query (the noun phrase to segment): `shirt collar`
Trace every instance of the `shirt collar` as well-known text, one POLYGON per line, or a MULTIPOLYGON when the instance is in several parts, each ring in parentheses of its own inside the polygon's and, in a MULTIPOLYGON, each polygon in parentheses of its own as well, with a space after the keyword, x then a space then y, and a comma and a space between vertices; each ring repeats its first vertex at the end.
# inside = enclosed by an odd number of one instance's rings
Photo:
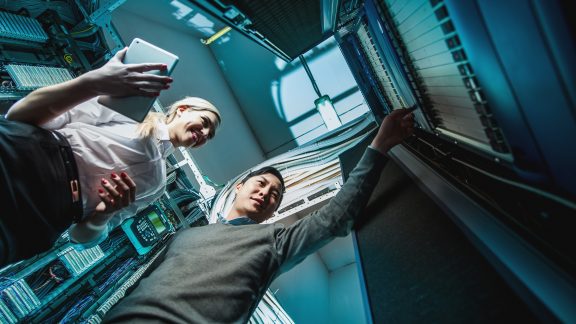
POLYGON ((159 142, 159 148, 161 153, 164 159, 165 158, 176 150, 170 140, 169 135, 168 127, 165 123, 158 121, 156 127, 155 135, 159 142))
POLYGON ((236 219, 228 220, 223 217, 221 213, 218 213, 218 222, 223 223, 221 224, 236 225, 247 225, 256 224, 258 223, 248 217, 244 216, 235 218, 236 219))

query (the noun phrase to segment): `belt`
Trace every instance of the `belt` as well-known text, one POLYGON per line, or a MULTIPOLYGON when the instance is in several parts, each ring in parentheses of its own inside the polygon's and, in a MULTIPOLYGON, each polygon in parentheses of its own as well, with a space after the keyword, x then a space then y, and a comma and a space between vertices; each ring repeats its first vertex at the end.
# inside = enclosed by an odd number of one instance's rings
POLYGON ((59 151, 64 163, 67 179, 67 183, 69 184, 71 193, 71 211, 74 224, 75 223, 79 222, 83 215, 82 199, 78 171, 75 159, 69 143, 63 135, 56 131, 52 131, 52 133, 57 140, 60 146, 59 151))

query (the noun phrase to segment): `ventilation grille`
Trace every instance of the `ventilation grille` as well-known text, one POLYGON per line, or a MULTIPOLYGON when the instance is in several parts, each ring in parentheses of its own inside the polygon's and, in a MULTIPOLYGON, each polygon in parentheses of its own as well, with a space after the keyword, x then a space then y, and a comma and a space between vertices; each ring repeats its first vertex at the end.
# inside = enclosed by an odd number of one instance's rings
POLYGON ((104 254, 102 250, 98 245, 94 247, 80 251, 78 251, 71 247, 63 252, 66 253, 61 256, 61 260, 74 276, 77 276, 104 257, 104 254))
POLYGON ((436 129, 447 134, 465 138, 488 145, 496 152, 505 153, 509 151, 496 121, 492 115, 486 98, 473 70, 445 4, 440 0, 414 0, 408 1, 380 0, 377 6, 385 20, 392 23, 387 26, 395 39, 397 50, 405 63, 405 68, 415 81, 416 90, 426 108, 433 110, 437 118, 436 129))
POLYGON ((18 90, 33 90, 42 87, 60 83, 73 79, 73 75, 67 69, 63 68, 40 66, 10 64, 6 64, 5 68, 15 84, 18 90))
POLYGON ((258 32, 278 48, 292 59, 305 52, 310 49, 323 40, 321 21, 321 2, 318 0, 313 1, 309 0, 277 0, 271 1, 249 0, 228 1, 237 8, 251 21, 251 25, 246 27, 258 32))
POLYGON ((12 14, 5 12, 0 12, 0 38, 8 38, 40 43, 45 43, 49 38, 38 21, 32 18, 12 14))
POLYGON ((40 302, 34 293, 23 279, 21 279, 16 281, 6 288, 1 291, 1 297, 5 305, 1 305, 0 316, 4 317, 9 322, 13 320, 14 316, 19 319, 21 319, 41 304, 40 302))
POLYGON ((363 54, 370 66, 372 71, 375 76, 380 90, 384 95, 387 104, 393 109, 398 109, 406 106, 404 100, 399 94, 388 72, 385 67, 379 54, 376 48, 368 27, 365 23, 362 23, 357 32, 358 38, 362 47, 363 54))

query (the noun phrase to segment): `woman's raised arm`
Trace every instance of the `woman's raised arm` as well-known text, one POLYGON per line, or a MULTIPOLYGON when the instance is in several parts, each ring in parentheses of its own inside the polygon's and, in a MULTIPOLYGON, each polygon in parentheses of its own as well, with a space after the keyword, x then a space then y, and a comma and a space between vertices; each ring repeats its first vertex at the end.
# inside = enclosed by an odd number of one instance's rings
POLYGON ((12 106, 6 115, 6 119, 37 125, 41 125, 71 109, 77 105, 96 96, 105 94, 118 97, 139 95, 144 96, 157 96, 161 90, 167 88, 167 84, 173 80, 169 77, 142 73, 148 71, 166 69, 166 65, 157 63, 135 64, 123 64, 122 61, 127 49, 126 48, 116 53, 112 59, 99 69, 90 71, 72 80, 63 83, 45 87, 35 90, 12 106))

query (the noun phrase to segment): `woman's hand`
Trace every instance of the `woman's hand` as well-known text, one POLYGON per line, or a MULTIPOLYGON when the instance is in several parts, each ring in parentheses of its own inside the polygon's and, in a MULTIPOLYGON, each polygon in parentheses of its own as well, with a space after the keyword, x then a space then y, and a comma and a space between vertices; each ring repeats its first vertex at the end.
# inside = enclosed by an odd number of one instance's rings
POLYGON ((173 79, 169 77, 145 73, 144 72, 155 70, 165 70, 167 65, 159 63, 127 64, 121 63, 126 53, 127 47, 115 53, 117 54, 103 66, 98 69, 90 71, 79 77, 79 80, 95 95, 109 95, 115 97, 136 96, 158 96, 160 91, 168 88, 173 79))
POLYGON ((93 241, 100 237, 107 227, 107 223, 114 214, 114 212, 129 205, 135 201, 136 186, 134 182, 126 173, 122 172, 119 177, 116 173, 111 173, 111 180, 105 179, 101 179, 102 188, 97 192, 102 202, 96 206, 96 211, 78 223, 72 225, 69 229, 70 236, 73 242, 80 243, 84 243, 93 241))
POLYGON ((166 69, 166 64, 123 64, 122 60, 127 50, 126 48, 116 53, 110 61, 100 68, 86 73, 72 80, 38 89, 34 91, 15 103, 6 114, 6 118, 35 125, 41 125, 62 114, 79 104, 99 95, 108 95, 116 97, 133 96, 147 96, 151 97, 158 96, 160 91, 168 88, 173 78, 145 73, 143 72, 166 69))
POLYGON ((125 207, 129 205, 135 201, 136 186, 134 182, 126 173, 122 172, 119 177, 116 173, 111 173, 111 180, 105 179, 101 179, 102 188, 98 190, 98 194, 101 200, 101 202, 97 205, 96 210, 97 213, 104 213, 109 214, 125 207))

